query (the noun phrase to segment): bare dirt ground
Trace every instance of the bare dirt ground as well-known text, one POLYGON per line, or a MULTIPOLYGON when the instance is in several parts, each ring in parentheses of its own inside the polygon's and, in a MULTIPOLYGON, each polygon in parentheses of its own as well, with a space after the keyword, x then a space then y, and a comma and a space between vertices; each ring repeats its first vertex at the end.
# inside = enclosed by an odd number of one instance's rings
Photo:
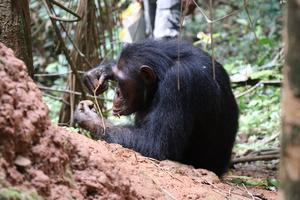
POLYGON ((205 170, 195 169, 191 167, 170 161, 158 161, 144 157, 133 151, 114 144, 108 144, 102 141, 94 141, 74 132, 69 132, 62 128, 51 124, 48 118, 48 108, 42 101, 42 94, 26 72, 25 64, 14 56, 12 51, 0 43, 0 199, 5 199, 3 193, 13 187, 19 191, 35 191, 42 199, 173 199, 205 199, 212 200, 235 199, 239 200, 248 199, 277 199, 277 193, 257 188, 249 188, 230 185, 221 180, 214 174, 205 170))

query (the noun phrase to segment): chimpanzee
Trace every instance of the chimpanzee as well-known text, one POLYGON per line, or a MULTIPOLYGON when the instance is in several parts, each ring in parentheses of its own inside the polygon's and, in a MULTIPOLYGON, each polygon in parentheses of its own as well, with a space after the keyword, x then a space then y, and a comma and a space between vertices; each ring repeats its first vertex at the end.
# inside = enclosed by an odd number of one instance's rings
MULTIPOLYGON (((215 70, 213 70, 212 59, 206 52, 187 43, 174 40, 147 40, 142 42, 127 45, 122 51, 116 65, 101 65, 87 72, 84 78, 87 87, 92 91, 96 89, 100 93, 106 90, 108 79, 116 81, 117 85, 113 102, 113 114, 118 115, 129 115, 135 113, 135 124, 122 127, 116 126, 106 123, 107 128, 102 138, 110 143, 118 143, 125 147, 133 149, 143 155, 161 160, 168 159, 191 165, 197 168, 204 168, 212 171, 221 176, 226 170, 229 164, 238 126, 238 108, 230 86, 230 80, 222 65, 215 61, 215 70)), ((103 129, 100 117, 96 113, 91 101, 81 101, 78 106, 75 113, 75 120, 82 127, 99 135, 103 129)))

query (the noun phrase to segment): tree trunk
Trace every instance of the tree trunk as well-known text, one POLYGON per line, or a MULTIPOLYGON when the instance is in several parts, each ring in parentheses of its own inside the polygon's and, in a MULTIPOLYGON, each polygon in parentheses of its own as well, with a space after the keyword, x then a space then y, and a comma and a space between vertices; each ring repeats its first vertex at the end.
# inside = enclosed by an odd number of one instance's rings
POLYGON ((287 15, 285 40, 286 50, 286 61, 284 69, 284 82, 283 87, 282 110, 282 123, 283 127, 282 132, 281 168, 280 167, 281 183, 281 199, 292 200, 300 200, 300 31, 299 27, 300 23, 300 1, 296 0, 289 0, 288 2, 287 15))
POLYGON ((33 67, 32 50, 31 41, 30 20, 29 7, 28 0, 1 0, 0 3, 0 42, 4 43, 8 47, 13 49, 17 57, 24 61, 28 69, 30 76, 33 77, 33 67))

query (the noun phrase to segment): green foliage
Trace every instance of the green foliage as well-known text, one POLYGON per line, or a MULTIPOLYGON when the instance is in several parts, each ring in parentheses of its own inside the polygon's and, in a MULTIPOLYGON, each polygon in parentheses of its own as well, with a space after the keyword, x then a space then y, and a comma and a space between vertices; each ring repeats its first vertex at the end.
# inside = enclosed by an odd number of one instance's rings
POLYGON ((0 200, 42 200, 42 198, 34 191, 23 191, 19 189, 12 187, 8 187, 10 188, 4 188, 0 189, 0 200))
POLYGON ((252 92, 243 96, 238 99, 240 110, 239 129, 239 133, 248 135, 248 142, 237 142, 236 147, 236 151, 240 151, 243 152, 249 149, 259 150, 260 149, 270 148, 278 145, 278 139, 273 142, 265 144, 264 140, 265 141, 273 135, 278 133, 280 129, 280 88, 275 87, 271 86, 267 86, 261 85, 252 92))
POLYGON ((274 72, 274 70, 261 70, 263 71, 252 72, 254 73, 250 74, 250 78, 253 79, 259 79, 261 80, 268 79, 268 78, 273 76, 274 72))
POLYGON ((279 121, 280 117, 279 112, 280 114, 280 104, 279 106, 280 98, 280 88, 275 88, 271 86, 266 86, 262 85, 251 94, 247 94, 239 99, 239 103, 241 111, 240 126, 240 131, 244 132, 248 132, 250 134, 257 134, 262 133, 264 134, 271 133, 278 128, 278 124, 273 124, 279 121))
POLYGON ((65 56, 61 55, 58 56, 58 61, 53 62, 47 65, 47 66, 44 71, 45 72, 50 74, 53 73, 67 73, 68 71, 68 69, 66 65, 66 61, 65 56))
POLYGON ((279 183, 277 179, 271 178, 259 180, 253 179, 252 177, 242 176, 235 176, 229 181, 237 185, 240 185, 254 187, 261 187, 266 189, 275 190, 279 188, 279 183))
MULTIPOLYGON (((47 66, 44 70, 44 73, 53 74, 62 74, 57 76, 44 78, 45 77, 39 77, 39 82, 43 83, 45 85, 49 85, 53 89, 61 89, 61 90, 65 89, 66 81, 66 76, 68 71, 68 67, 66 65, 66 61, 64 56, 60 55, 58 57, 58 61, 53 62, 48 65, 47 66)), ((43 97, 44 102, 48 105, 50 118, 53 123, 58 123, 60 108, 62 104, 62 102, 58 100, 62 95, 62 93, 53 91, 50 93, 45 93, 43 97)))
POLYGON ((43 100, 47 105, 49 109, 49 116, 52 122, 54 123, 58 123, 59 115, 60 108, 62 103, 61 102, 50 97, 46 95, 44 95, 43 98, 43 100))
MULTIPOLYGON (((276 0, 262 1, 264 2, 248 1, 249 16, 244 8, 237 14, 217 22, 213 24, 214 40, 214 49, 216 57, 225 65, 236 62, 236 60, 242 61, 243 65, 250 63, 255 65, 257 64, 261 65, 271 60, 276 54, 282 46, 281 43, 282 25, 281 20, 283 13, 281 4, 276 0), (250 24, 249 17, 251 18, 252 24, 250 24), (218 33, 217 37, 214 36, 218 33), (256 62, 261 60, 261 62, 256 62)), ((209 35, 210 33, 209 25, 198 11, 196 11, 196 15, 192 18, 187 18, 185 22, 185 35, 190 37, 195 36, 200 32, 203 32, 209 35)), ((230 13, 237 7, 242 8, 243 6, 243 1, 236 1, 230 0, 225 3, 214 7, 213 9, 215 18, 223 17, 230 13)), ((202 10, 203 8, 208 15, 208 8, 205 4, 201 4, 202 10)), ((210 46, 202 46, 210 51, 210 46)))

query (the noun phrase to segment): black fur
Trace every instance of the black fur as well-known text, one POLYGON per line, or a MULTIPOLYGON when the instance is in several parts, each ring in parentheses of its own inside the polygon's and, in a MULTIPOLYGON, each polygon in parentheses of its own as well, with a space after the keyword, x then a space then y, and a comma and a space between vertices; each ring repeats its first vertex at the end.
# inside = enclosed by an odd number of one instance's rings
POLYGON ((146 156, 161 160, 168 159, 173 160, 192 165, 197 168, 204 168, 213 171, 218 175, 222 175, 226 170, 229 164, 232 150, 238 126, 238 108, 231 89, 228 75, 221 65, 215 61, 215 79, 214 81, 211 57, 202 50, 195 47, 189 44, 180 42, 180 57, 178 63, 178 45, 177 41, 158 41, 148 40, 143 42, 129 45, 124 48, 119 59, 124 60, 129 71, 135 71, 143 64, 147 65, 153 68, 159 80, 158 88, 150 102, 144 109, 136 113, 135 125, 131 126, 110 129, 105 139, 109 142, 118 143, 124 146, 135 150, 146 156), (179 78, 180 89, 178 89, 178 74, 179 78))

